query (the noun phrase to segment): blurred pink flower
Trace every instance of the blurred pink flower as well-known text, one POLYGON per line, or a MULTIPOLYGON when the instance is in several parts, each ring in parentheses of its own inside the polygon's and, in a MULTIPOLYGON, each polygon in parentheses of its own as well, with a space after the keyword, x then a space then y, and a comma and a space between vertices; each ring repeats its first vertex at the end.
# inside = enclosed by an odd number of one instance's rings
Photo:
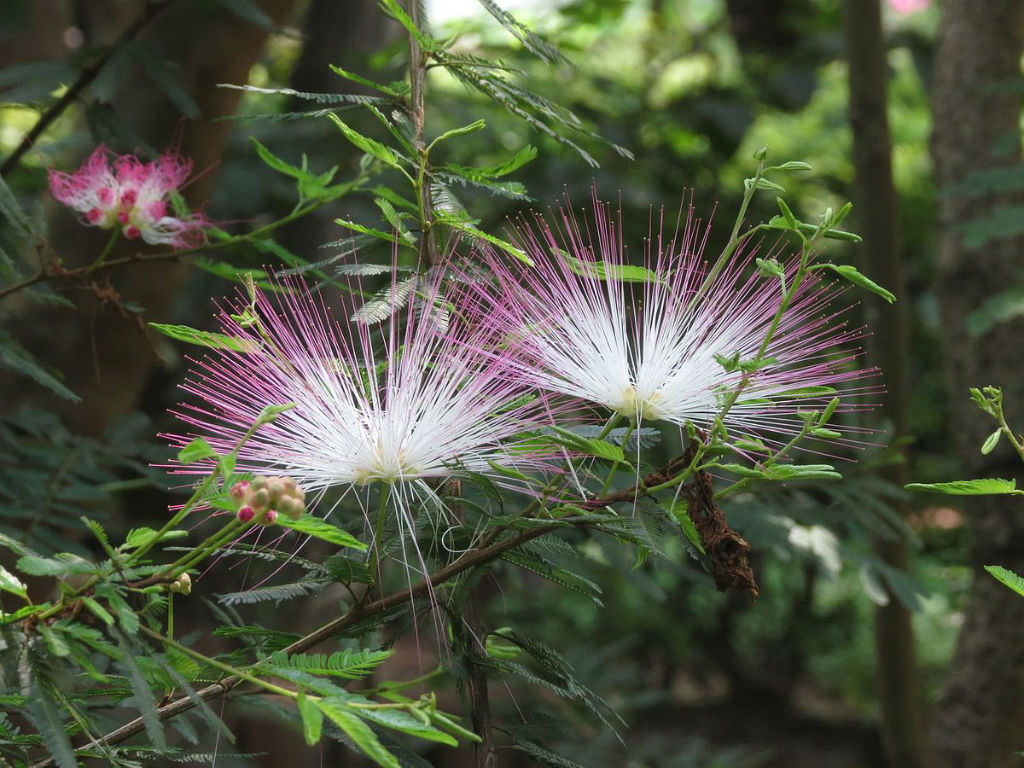
POLYGON ((128 239, 140 238, 151 245, 170 245, 176 247, 191 247, 200 243, 209 221, 202 213, 194 212, 185 217, 169 216, 171 199, 187 180, 192 168, 192 163, 171 150, 148 164, 131 155, 116 156, 111 164, 108 149, 100 144, 80 168, 71 174, 50 169, 49 184, 51 192, 58 201, 80 213, 86 225, 108 229, 118 226, 128 239))
POLYGON ((923 10, 931 4, 931 0, 888 0, 888 4, 893 11, 900 15, 906 15, 923 10))

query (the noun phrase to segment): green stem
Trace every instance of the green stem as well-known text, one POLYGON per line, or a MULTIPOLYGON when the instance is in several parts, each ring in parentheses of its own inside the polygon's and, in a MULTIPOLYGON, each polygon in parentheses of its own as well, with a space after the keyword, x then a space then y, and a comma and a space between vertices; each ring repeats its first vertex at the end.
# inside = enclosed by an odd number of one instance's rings
POLYGON ((433 670, 413 679, 400 682, 387 682, 375 688, 360 690, 361 694, 368 697, 372 695, 383 695, 392 694, 424 683, 444 673, 444 667, 438 666, 433 670))
POLYGON ((181 509, 144 544, 127 556, 126 562, 129 567, 136 563, 156 545, 162 537, 177 526, 193 509, 198 502, 205 496, 220 474, 219 464, 206 478, 181 509))
POLYGON ((241 669, 202 654, 166 636, 152 630, 143 625, 140 630, 154 639, 197 660, 204 664, 218 669, 233 677, 240 679, 260 687, 270 692, 282 695, 293 700, 298 698, 297 692, 282 687, 255 676, 241 669))
POLYGON ((759 225, 740 235, 740 231, 750 203, 757 189, 757 181, 763 177, 765 168, 765 158, 760 158, 753 177, 745 185, 744 195, 731 232, 729 240, 699 288, 687 303, 684 315, 701 299, 727 264, 741 243, 755 232, 761 229, 759 225))
POLYGON ((379 588, 380 583, 380 576, 379 571, 381 560, 381 549, 384 526, 387 514, 387 508, 391 490, 391 485, 385 482, 381 488, 378 512, 373 538, 373 546, 371 554, 371 564, 370 573, 376 580, 379 588))
MULTIPOLYGON (((599 493, 601 497, 606 496, 619 466, 622 462, 616 458, 612 463, 608 474, 599 493)), ((631 418, 629 425, 622 441, 622 447, 625 451, 625 447, 636 426, 636 422, 631 418)), ((603 438, 611 429, 607 429, 600 434, 603 438)))
POLYGON ((1002 430, 1016 451, 1022 462, 1024 462, 1024 441, 1018 439, 1006 420, 1000 400, 998 407, 996 416, 1002 430))
POLYGON ((198 564, 211 554, 233 539, 248 523, 244 523, 233 516, 230 522, 223 527, 220 531, 212 535, 194 549, 164 569, 162 575, 168 578, 174 578, 198 564))
POLYGON ((120 234, 120 229, 115 227, 112 232, 99 256, 89 265, 87 272, 91 272, 101 266, 105 261, 112 251, 115 244, 119 238, 120 234))

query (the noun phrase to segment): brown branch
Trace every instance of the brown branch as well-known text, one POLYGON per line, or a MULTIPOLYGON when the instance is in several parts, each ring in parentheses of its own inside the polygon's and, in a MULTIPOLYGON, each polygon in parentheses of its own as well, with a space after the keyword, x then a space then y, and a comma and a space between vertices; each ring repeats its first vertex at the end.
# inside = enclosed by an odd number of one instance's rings
POLYGON ((133 39, 158 15, 171 4, 172 0, 149 0, 143 14, 130 25, 99 59, 81 70, 78 78, 56 102, 44 112, 15 149, 0 166, 0 177, 4 177, 17 166, 21 158, 35 143, 42 134, 67 108, 94 79, 123 44, 133 39))
MULTIPOLYGON (((540 536, 572 524, 571 518, 558 523, 541 525, 485 547, 471 551, 415 585, 372 602, 355 606, 342 616, 327 623, 283 649, 288 654, 301 653, 360 622, 386 612, 417 597, 422 597, 439 585, 470 569, 484 564, 499 557, 505 552, 540 536)), ((80 750, 117 744, 144 730, 143 718, 139 717, 102 736, 75 749, 80 750)), ((224 696, 242 682, 241 678, 229 676, 196 692, 197 697, 206 701, 224 696)), ((191 696, 183 696, 157 709, 158 718, 162 721, 190 710, 196 704, 191 696)), ((32 764, 31 768, 48 768, 56 763, 52 757, 32 764)), ((587 525, 592 521, 582 521, 580 525, 587 525)))
POLYGON ((598 497, 572 502, 576 506, 590 510, 595 510, 616 503, 633 501, 639 496, 647 495, 647 489, 656 486, 663 484, 675 478, 678 473, 686 469, 691 462, 692 454, 687 453, 668 461, 662 468, 649 472, 638 483, 606 496, 598 497))
POLYGON ((48 265, 31 277, 4 287, 0 291, 0 299, 39 283, 54 280, 72 281, 76 279, 91 276, 101 271, 130 264, 162 261, 180 258, 195 252, 190 250, 151 254, 135 253, 131 255, 105 261, 97 265, 92 264, 71 268, 65 268, 58 263, 48 265))

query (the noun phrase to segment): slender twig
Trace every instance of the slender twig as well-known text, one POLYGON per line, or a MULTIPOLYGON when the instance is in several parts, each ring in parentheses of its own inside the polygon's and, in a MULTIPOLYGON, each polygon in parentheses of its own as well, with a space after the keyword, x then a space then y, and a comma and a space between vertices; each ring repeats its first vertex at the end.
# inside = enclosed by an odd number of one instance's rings
POLYGON ((136 37, 158 14, 171 5, 172 0, 149 0, 142 15, 133 22, 106 51, 102 56, 81 71, 78 78, 53 105, 44 112, 15 149, 0 166, 0 177, 4 177, 17 166, 21 158, 35 143, 42 134, 67 108, 96 77, 122 45, 136 37))
MULTIPOLYGON (((369 603, 357 604, 345 614, 325 624, 283 649, 285 653, 291 654, 304 652, 350 627, 369 618, 385 613, 414 599, 426 595, 439 585, 471 569, 496 559, 506 552, 538 537, 573 524, 571 517, 558 522, 529 529, 485 547, 473 550, 413 586, 369 603)), ((186 695, 156 709, 157 716, 162 721, 190 710, 195 706, 195 699, 210 700, 222 697, 245 680, 237 676, 230 675, 195 692, 195 697, 186 695)), ((102 736, 76 748, 78 751, 117 744, 144 730, 145 726, 143 719, 139 717, 102 736)), ((48 768, 56 763, 52 757, 32 764, 31 768, 48 768)), ((581 520, 579 525, 589 525, 593 520, 581 520)))
MULTIPOLYGON (((36 284, 52 280, 70 281, 79 278, 87 277, 99 272, 131 264, 147 263, 174 260, 242 244, 246 242, 259 239, 277 229, 314 211, 329 201, 322 198, 296 210, 284 217, 245 234, 215 243, 202 245, 187 249, 156 253, 135 253, 114 259, 107 259, 78 267, 64 268, 59 262, 44 266, 39 272, 16 283, 0 288, 0 299, 36 284)), ((358 184, 362 180, 360 176, 353 184, 358 184)))
MULTIPOLYGON (((413 126, 413 134, 412 143, 417 153, 417 171, 415 183, 418 201, 421 234, 419 246, 419 259, 422 266, 429 267, 436 261, 434 243, 432 194, 429 182, 429 149, 425 143, 425 97, 424 80, 429 58, 424 52, 415 36, 409 33, 410 110, 413 126)), ((409 0, 408 5, 409 16, 417 28, 421 28, 421 17, 420 0, 409 0)))

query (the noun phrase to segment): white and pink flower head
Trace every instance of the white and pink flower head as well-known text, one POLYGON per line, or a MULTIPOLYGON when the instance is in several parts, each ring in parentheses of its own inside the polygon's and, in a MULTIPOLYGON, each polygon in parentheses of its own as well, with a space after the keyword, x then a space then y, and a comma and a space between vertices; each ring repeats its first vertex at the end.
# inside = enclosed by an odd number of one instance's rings
POLYGON ((118 227, 128 239, 140 238, 151 245, 170 245, 177 248, 194 246, 202 242, 203 232, 210 223, 202 213, 194 212, 187 216, 173 216, 171 196, 179 191, 188 179, 193 163, 171 150, 148 164, 131 155, 115 156, 112 162, 105 146, 99 145, 77 171, 71 173, 49 170, 49 184, 51 192, 58 201, 80 213, 85 224, 106 229, 118 227))
MULTIPOLYGON (((595 198, 592 219, 582 224, 568 204, 557 213, 558 223, 552 226, 542 216, 515 224, 509 236, 534 263, 531 267, 492 250, 480 254, 496 279, 471 285, 480 320, 518 349, 514 373, 539 389, 604 407, 635 421, 661 421, 707 428, 745 374, 724 364, 722 360, 750 360, 756 357, 783 298, 778 279, 762 277, 753 269, 754 251, 739 254, 706 286, 709 267, 703 255, 710 229, 694 217, 692 206, 671 239, 662 238, 662 225, 645 239, 640 260, 632 265, 623 239, 621 217, 595 198)), ((778 444, 799 431, 803 421, 798 411, 825 408, 837 387, 874 375, 854 365, 855 352, 838 350, 862 334, 849 328, 830 307, 839 292, 810 274, 805 277, 762 356, 767 363, 753 373, 722 421, 729 432, 778 444)), ((839 411, 860 408, 846 396, 873 387, 845 388, 839 411)), ((795 259, 783 266, 790 281, 799 263, 795 259)))
MULTIPOLYGON (((549 458, 518 437, 548 412, 545 397, 537 397, 505 371, 508 361, 492 353, 493 343, 485 330, 454 321, 440 325, 429 309, 441 301, 439 278, 423 278, 417 292, 421 299, 381 323, 369 325, 336 318, 324 297, 294 279, 282 279, 273 293, 256 292, 252 304, 245 298, 219 315, 224 332, 240 341, 239 348, 213 351, 195 365, 195 378, 182 385, 197 401, 183 405, 176 414, 219 452, 230 452, 268 404, 291 403, 295 406, 255 432, 238 453, 238 470, 287 475, 312 495, 332 487, 357 488, 373 483, 387 485, 391 501, 400 512, 408 512, 415 500, 435 497, 427 481, 468 471, 491 475, 504 485, 509 477, 496 469, 506 467, 527 470, 546 467, 549 458)), ((357 306, 350 297, 337 300, 342 319, 350 316, 357 306)), ((192 440, 192 436, 169 436, 173 445, 180 447, 192 440)), ((414 524, 408 514, 399 515, 404 527, 414 524)))

